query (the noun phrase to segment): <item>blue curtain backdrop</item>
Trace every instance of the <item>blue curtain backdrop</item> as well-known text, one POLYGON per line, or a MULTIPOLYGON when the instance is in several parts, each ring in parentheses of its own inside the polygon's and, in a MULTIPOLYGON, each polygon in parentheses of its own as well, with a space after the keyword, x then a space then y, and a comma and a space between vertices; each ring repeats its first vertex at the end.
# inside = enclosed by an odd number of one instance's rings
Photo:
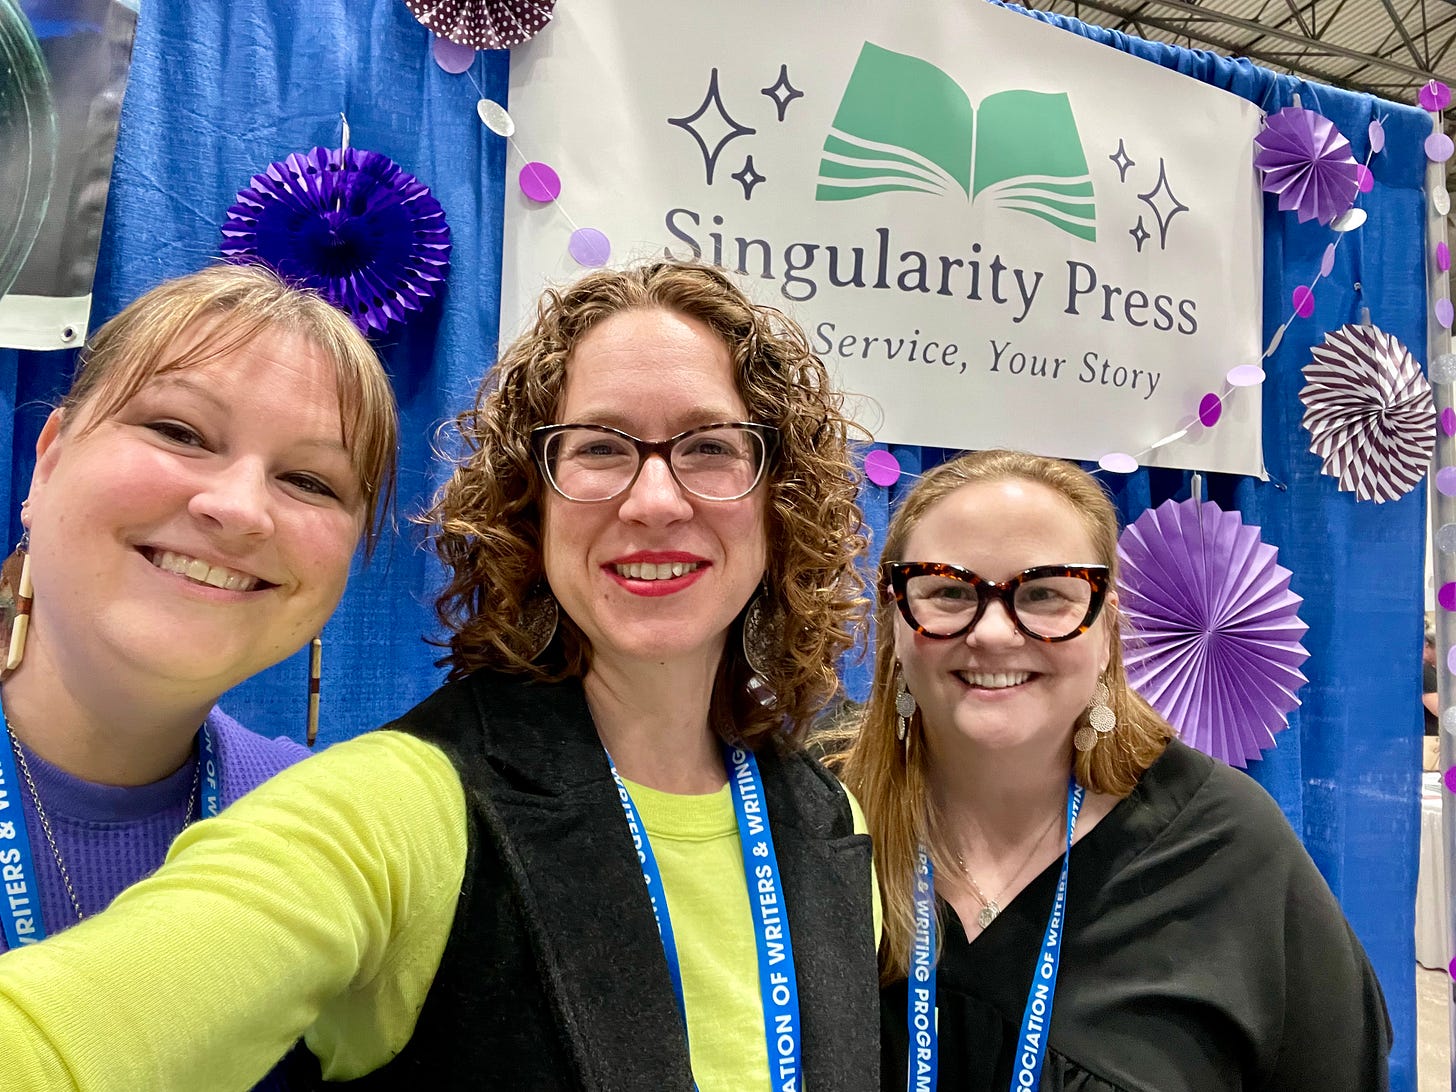
MULTIPOLYGON (((430 186, 445 208, 453 234, 452 272, 444 305, 382 348, 403 411, 398 526, 369 567, 357 570, 344 604, 326 629, 323 743, 339 740, 387 720, 427 694, 442 678, 423 636, 437 633, 429 605, 440 576, 406 517, 418 511, 442 477, 431 447, 437 425, 462 407, 496 352, 505 149, 474 117, 478 94, 505 102, 508 57, 483 53, 469 77, 449 77, 431 61, 427 32, 394 0, 143 0, 95 292, 94 326, 160 279, 197 268, 218 252, 218 227, 234 194, 267 163, 316 145, 338 145, 340 111, 348 115, 354 145, 387 154, 430 186)), ((1273 75, 1248 63, 1146 42, 1035 12, 1034 17, 1238 94, 1271 112, 1300 99, 1332 119, 1364 160, 1369 120, 1384 118, 1388 149, 1373 160, 1376 190, 1364 200, 1370 222, 1342 242, 1334 274, 1320 284, 1314 318, 1294 324, 1266 370, 1264 441, 1270 481, 1216 477, 1207 482, 1210 497, 1260 526, 1304 598, 1310 683, 1278 746, 1249 771, 1276 797, 1330 883, 1376 964, 1396 1027, 1393 1088, 1414 1090, 1413 905, 1418 836, 1419 668, 1424 488, 1394 504, 1357 504, 1322 475, 1299 426, 1301 369, 1325 331, 1359 319, 1361 311, 1424 356, 1423 140, 1430 123, 1420 111, 1273 75)), ((69 354, 0 352, 0 392, 15 413, 0 413, 3 502, 15 538, 40 423, 74 363, 69 354)), ((1312 279, 1330 233, 1278 212, 1271 201, 1265 209, 1265 339, 1288 313, 1292 289, 1312 279)), ((228 695, 224 705, 259 731, 301 735, 306 667, 300 655, 228 695)), ((1162 471, 1107 478, 1124 519, 1189 489, 1186 474, 1162 471)), ((867 489, 863 504, 877 540, 903 487, 867 489)), ((912 474, 947 457, 942 450, 898 446, 894 453, 912 474)), ((868 667, 850 664, 845 679, 852 695, 863 692, 868 667)))

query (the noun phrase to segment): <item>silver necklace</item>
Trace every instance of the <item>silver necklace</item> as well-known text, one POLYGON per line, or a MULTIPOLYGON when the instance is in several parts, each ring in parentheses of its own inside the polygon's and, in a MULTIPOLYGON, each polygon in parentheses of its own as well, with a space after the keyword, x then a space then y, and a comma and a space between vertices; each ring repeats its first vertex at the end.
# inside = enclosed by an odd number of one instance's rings
MULTIPOLYGON (((20 771, 41 824, 44 835, 67 892, 78 922, 84 920, 84 915, 62 854, 59 849, 48 818, 41 801, 22 746, 12 732, 7 731, 12 749, 17 759, 20 771)), ((183 830, 190 825, 194 818, 194 810, 200 782, 200 762, 194 764, 194 776, 188 799, 188 807, 184 819, 183 830)))
POLYGON ((1001 914, 1000 901, 1025 869, 1032 856, 1054 826, 1060 813, 1053 813, 1051 820, 1032 843, 1023 861, 1007 882, 1000 893, 994 898, 988 898, 968 869, 963 855, 959 850, 956 854, 956 860, 960 870, 969 884, 976 899, 983 905, 977 916, 977 923, 983 931, 1001 914))

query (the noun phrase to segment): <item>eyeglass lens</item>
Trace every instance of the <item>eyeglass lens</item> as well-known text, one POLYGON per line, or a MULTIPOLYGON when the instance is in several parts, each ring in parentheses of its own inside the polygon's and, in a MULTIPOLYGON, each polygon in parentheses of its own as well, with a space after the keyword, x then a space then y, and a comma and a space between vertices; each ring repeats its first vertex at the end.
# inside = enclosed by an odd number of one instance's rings
MULTIPOLYGON (((586 501, 610 499, 625 490, 637 474, 642 455, 630 439, 611 433, 577 427, 552 434, 545 449, 544 463, 557 489, 569 498, 586 501)), ((764 460, 764 440, 755 431, 728 427, 692 433, 678 441, 670 451, 669 461, 674 477, 683 488, 704 499, 727 500, 744 496, 756 485, 764 460)))
MULTIPOLYGON (((1075 632, 1084 623, 1093 595, 1093 587, 1087 580, 1074 576, 1047 576, 1024 581, 1015 588, 1012 598, 1012 611, 1022 627, 1039 637, 1060 638, 1075 632)), ((926 574, 911 577, 906 584, 906 600, 916 623, 930 634, 949 635, 964 629, 976 613, 979 601, 978 588, 968 583, 941 575, 926 574)))

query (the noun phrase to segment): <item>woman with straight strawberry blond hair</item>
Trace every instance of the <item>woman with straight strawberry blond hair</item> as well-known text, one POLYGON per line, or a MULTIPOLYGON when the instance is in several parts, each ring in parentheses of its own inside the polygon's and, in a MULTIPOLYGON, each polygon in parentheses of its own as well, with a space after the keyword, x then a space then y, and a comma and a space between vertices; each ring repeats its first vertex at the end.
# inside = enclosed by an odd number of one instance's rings
POLYGON ((866 808, 886 913, 881 949, 883 1089, 1070 1092, 1371 1092, 1388 1087, 1389 1022, 1375 974, 1328 888, 1276 805, 1252 779, 1178 742, 1173 728, 1130 688, 1123 669, 1116 597, 1117 519, 1097 481, 1069 462, 1016 452, 988 451, 962 456, 925 474, 891 521, 882 557, 872 698, 842 760, 842 777, 866 808))

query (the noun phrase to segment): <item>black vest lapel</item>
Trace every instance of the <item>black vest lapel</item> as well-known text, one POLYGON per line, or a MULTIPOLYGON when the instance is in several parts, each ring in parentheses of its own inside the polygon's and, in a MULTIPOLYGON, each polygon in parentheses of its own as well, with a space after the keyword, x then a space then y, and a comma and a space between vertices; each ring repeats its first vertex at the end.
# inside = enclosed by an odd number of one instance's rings
POLYGON ((759 754, 776 853, 783 879, 801 1003, 805 1083, 812 1092, 879 1090, 879 999, 872 904, 871 848, 868 836, 854 834, 852 816, 844 791, 823 769, 802 754, 775 755, 768 747, 759 754))
POLYGON ((584 1088, 615 1092, 648 1088, 689 1092, 693 1087, 685 1035, 635 849, 622 816, 618 795, 579 684, 574 681, 542 687, 490 676, 475 692, 482 714, 486 762, 471 773, 473 803, 513 882, 547 993, 552 998, 584 1088))
MULTIPOLYGON (((469 865, 452 937, 414 1036, 397 1061, 361 1083, 370 1088, 466 1088, 496 1079, 498 1087, 536 1088, 549 1071, 549 1086, 603 1092, 692 1092, 687 1041, 641 873, 611 775, 579 683, 541 684, 482 671, 443 688, 390 728, 409 731, 441 747, 452 757, 465 787, 472 836, 469 865)), ((765 749, 758 754, 792 933, 801 1005, 805 1084, 812 1092, 856 1092, 878 1089, 878 995, 872 923, 869 839, 853 833, 851 812, 840 785, 806 756, 765 749)))

